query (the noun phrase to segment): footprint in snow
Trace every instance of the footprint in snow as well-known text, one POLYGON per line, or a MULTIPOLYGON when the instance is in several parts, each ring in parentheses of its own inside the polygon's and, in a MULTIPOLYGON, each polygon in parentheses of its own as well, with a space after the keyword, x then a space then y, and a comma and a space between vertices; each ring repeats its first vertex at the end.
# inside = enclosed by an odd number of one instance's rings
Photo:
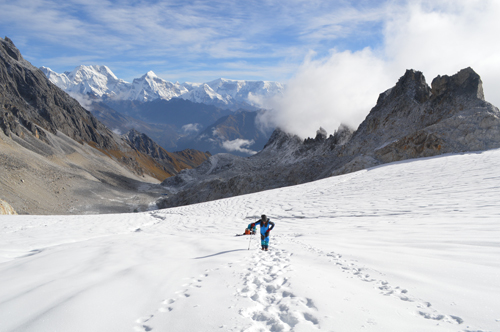
POLYGON ((246 273, 241 275, 243 287, 237 291, 240 296, 249 298, 254 302, 254 306, 240 311, 241 315, 251 320, 252 325, 241 330, 244 331, 254 331, 255 329, 269 331, 289 331, 296 328, 300 325, 304 329, 310 330, 319 328, 319 320, 315 317, 316 307, 311 299, 299 297, 294 294, 291 289, 289 280, 286 276, 290 269, 290 258, 291 254, 283 250, 277 248, 267 252, 259 252, 253 255, 251 261, 246 273))
MULTIPOLYGON (((162 301, 157 311, 161 313, 169 313, 175 309, 175 305, 178 301, 182 301, 183 299, 187 299, 191 297, 191 292, 202 287, 201 283, 203 282, 204 278, 208 277, 210 270, 206 270, 205 272, 197 277, 189 278, 189 282, 182 285, 182 289, 175 292, 176 296, 177 297, 168 299, 162 301)), ((136 320, 137 325, 134 328, 134 330, 139 332, 148 331, 152 331, 152 327, 144 323, 149 322, 154 316, 152 313, 151 315, 140 318, 136 320)))
POLYGON ((406 302, 415 302, 417 309, 417 313, 424 318, 454 324, 462 324, 464 320, 457 316, 441 314, 436 310, 430 308, 431 304, 428 302, 420 300, 410 295, 407 289, 402 288, 390 285, 388 281, 384 280, 378 280, 363 271, 363 268, 358 267, 356 263, 342 258, 342 255, 334 252, 326 253, 309 245, 303 243, 292 237, 291 241, 300 245, 310 251, 315 252, 322 256, 325 255, 329 258, 329 261, 341 268, 343 272, 349 273, 363 281, 368 282, 374 282, 376 288, 380 289, 380 294, 387 296, 392 296, 406 302))
POLYGON ((139 332, 148 331, 152 331, 152 328, 144 323, 148 322, 152 317, 153 319, 154 315, 149 315, 151 316, 143 317, 142 317, 136 320, 136 323, 140 325, 134 327, 134 330, 139 332))

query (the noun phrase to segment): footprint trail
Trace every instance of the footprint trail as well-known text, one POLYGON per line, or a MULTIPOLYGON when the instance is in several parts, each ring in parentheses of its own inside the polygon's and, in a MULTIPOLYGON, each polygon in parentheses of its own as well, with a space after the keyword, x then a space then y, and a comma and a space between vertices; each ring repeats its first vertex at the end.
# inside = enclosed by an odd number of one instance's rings
POLYGON ((313 301, 307 298, 297 296, 293 293, 288 274, 291 270, 290 258, 292 254, 279 248, 279 243, 273 239, 273 248, 267 252, 259 251, 253 254, 250 260, 250 265, 242 275, 242 288, 237 290, 238 296, 250 298, 253 302, 253 307, 239 310, 241 315, 250 320, 250 324, 242 328, 240 332, 267 331, 293 331, 299 328, 310 331, 319 330, 319 322, 316 317, 317 311, 313 301))

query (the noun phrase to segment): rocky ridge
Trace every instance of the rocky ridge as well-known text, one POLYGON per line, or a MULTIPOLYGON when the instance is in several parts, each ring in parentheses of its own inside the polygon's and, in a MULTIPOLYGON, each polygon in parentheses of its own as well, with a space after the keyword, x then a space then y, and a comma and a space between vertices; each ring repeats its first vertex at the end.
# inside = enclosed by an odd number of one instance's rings
POLYGON ((247 158, 238 158, 227 155, 214 155, 198 168, 183 171, 175 177, 165 180, 162 184, 170 193, 169 197, 157 202, 161 208, 195 203, 312 181, 335 175, 343 174, 395 161, 453 153, 500 148, 500 112, 496 107, 485 101, 480 76, 469 67, 452 76, 437 76, 428 87, 422 72, 408 69, 394 87, 380 94, 377 102, 366 118, 355 131, 343 125, 329 138, 323 130, 319 130, 315 138, 303 140, 280 130, 276 130, 263 150, 254 156, 247 158))
POLYGON ((10 39, 6 37, 5 39, 0 39, 0 92, 1 113, 0 122, 0 128, 8 137, 12 134, 22 138, 25 134, 30 133, 49 145, 45 131, 55 134, 59 131, 79 142, 93 142, 97 146, 104 149, 116 148, 116 143, 106 127, 99 122, 75 100, 71 98, 64 92, 48 81, 43 73, 26 61, 10 39))

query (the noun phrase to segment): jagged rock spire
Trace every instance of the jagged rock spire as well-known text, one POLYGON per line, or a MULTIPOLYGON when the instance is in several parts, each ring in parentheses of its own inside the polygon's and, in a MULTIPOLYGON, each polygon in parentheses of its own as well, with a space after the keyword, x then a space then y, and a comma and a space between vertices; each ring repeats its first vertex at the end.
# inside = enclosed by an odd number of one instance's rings
POLYGON ((434 98, 440 97, 446 94, 454 94, 481 99, 481 100, 485 100, 484 95, 481 78, 472 68, 468 67, 459 71, 458 73, 450 77, 446 75, 442 76, 438 76, 431 82, 432 90, 432 94, 434 98))

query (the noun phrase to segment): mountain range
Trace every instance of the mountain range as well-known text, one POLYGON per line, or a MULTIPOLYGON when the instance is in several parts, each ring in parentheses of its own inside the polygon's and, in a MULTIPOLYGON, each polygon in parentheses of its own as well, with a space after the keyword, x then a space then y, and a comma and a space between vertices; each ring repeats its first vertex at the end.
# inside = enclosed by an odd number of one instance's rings
POLYGON ((117 100, 126 100, 144 102, 160 99, 167 100, 174 98, 181 98, 192 102, 213 105, 227 109, 236 110, 242 108, 254 110, 260 108, 257 99, 269 97, 283 93, 284 85, 278 82, 235 80, 221 78, 205 83, 172 83, 158 77, 154 72, 150 71, 139 78, 136 78, 130 83, 116 77, 114 73, 106 66, 94 65, 88 66, 82 65, 77 67, 72 71, 59 74, 46 67, 40 68, 51 81, 66 92, 99 97, 105 97, 117 100))
MULTIPOLYGON (((284 86, 277 82, 218 79, 207 83, 172 83, 159 78, 152 71, 130 83, 116 77, 107 66, 78 66, 73 71, 59 74, 45 67, 40 68, 51 81, 77 99, 110 129, 116 132, 125 132, 132 129, 144 132, 164 148, 170 151, 178 151, 186 148, 207 151, 213 154, 228 152, 240 156, 248 156, 263 148, 273 130, 263 130, 257 127, 256 122, 248 122, 249 116, 235 114, 239 112, 260 111, 258 101, 283 93, 284 86), (214 126, 221 126, 224 121, 225 132, 232 135, 222 134, 222 130, 214 131, 214 126), (229 123, 233 124, 232 128, 228 129, 229 123)), ((249 118, 256 119, 256 113, 249 118)))

